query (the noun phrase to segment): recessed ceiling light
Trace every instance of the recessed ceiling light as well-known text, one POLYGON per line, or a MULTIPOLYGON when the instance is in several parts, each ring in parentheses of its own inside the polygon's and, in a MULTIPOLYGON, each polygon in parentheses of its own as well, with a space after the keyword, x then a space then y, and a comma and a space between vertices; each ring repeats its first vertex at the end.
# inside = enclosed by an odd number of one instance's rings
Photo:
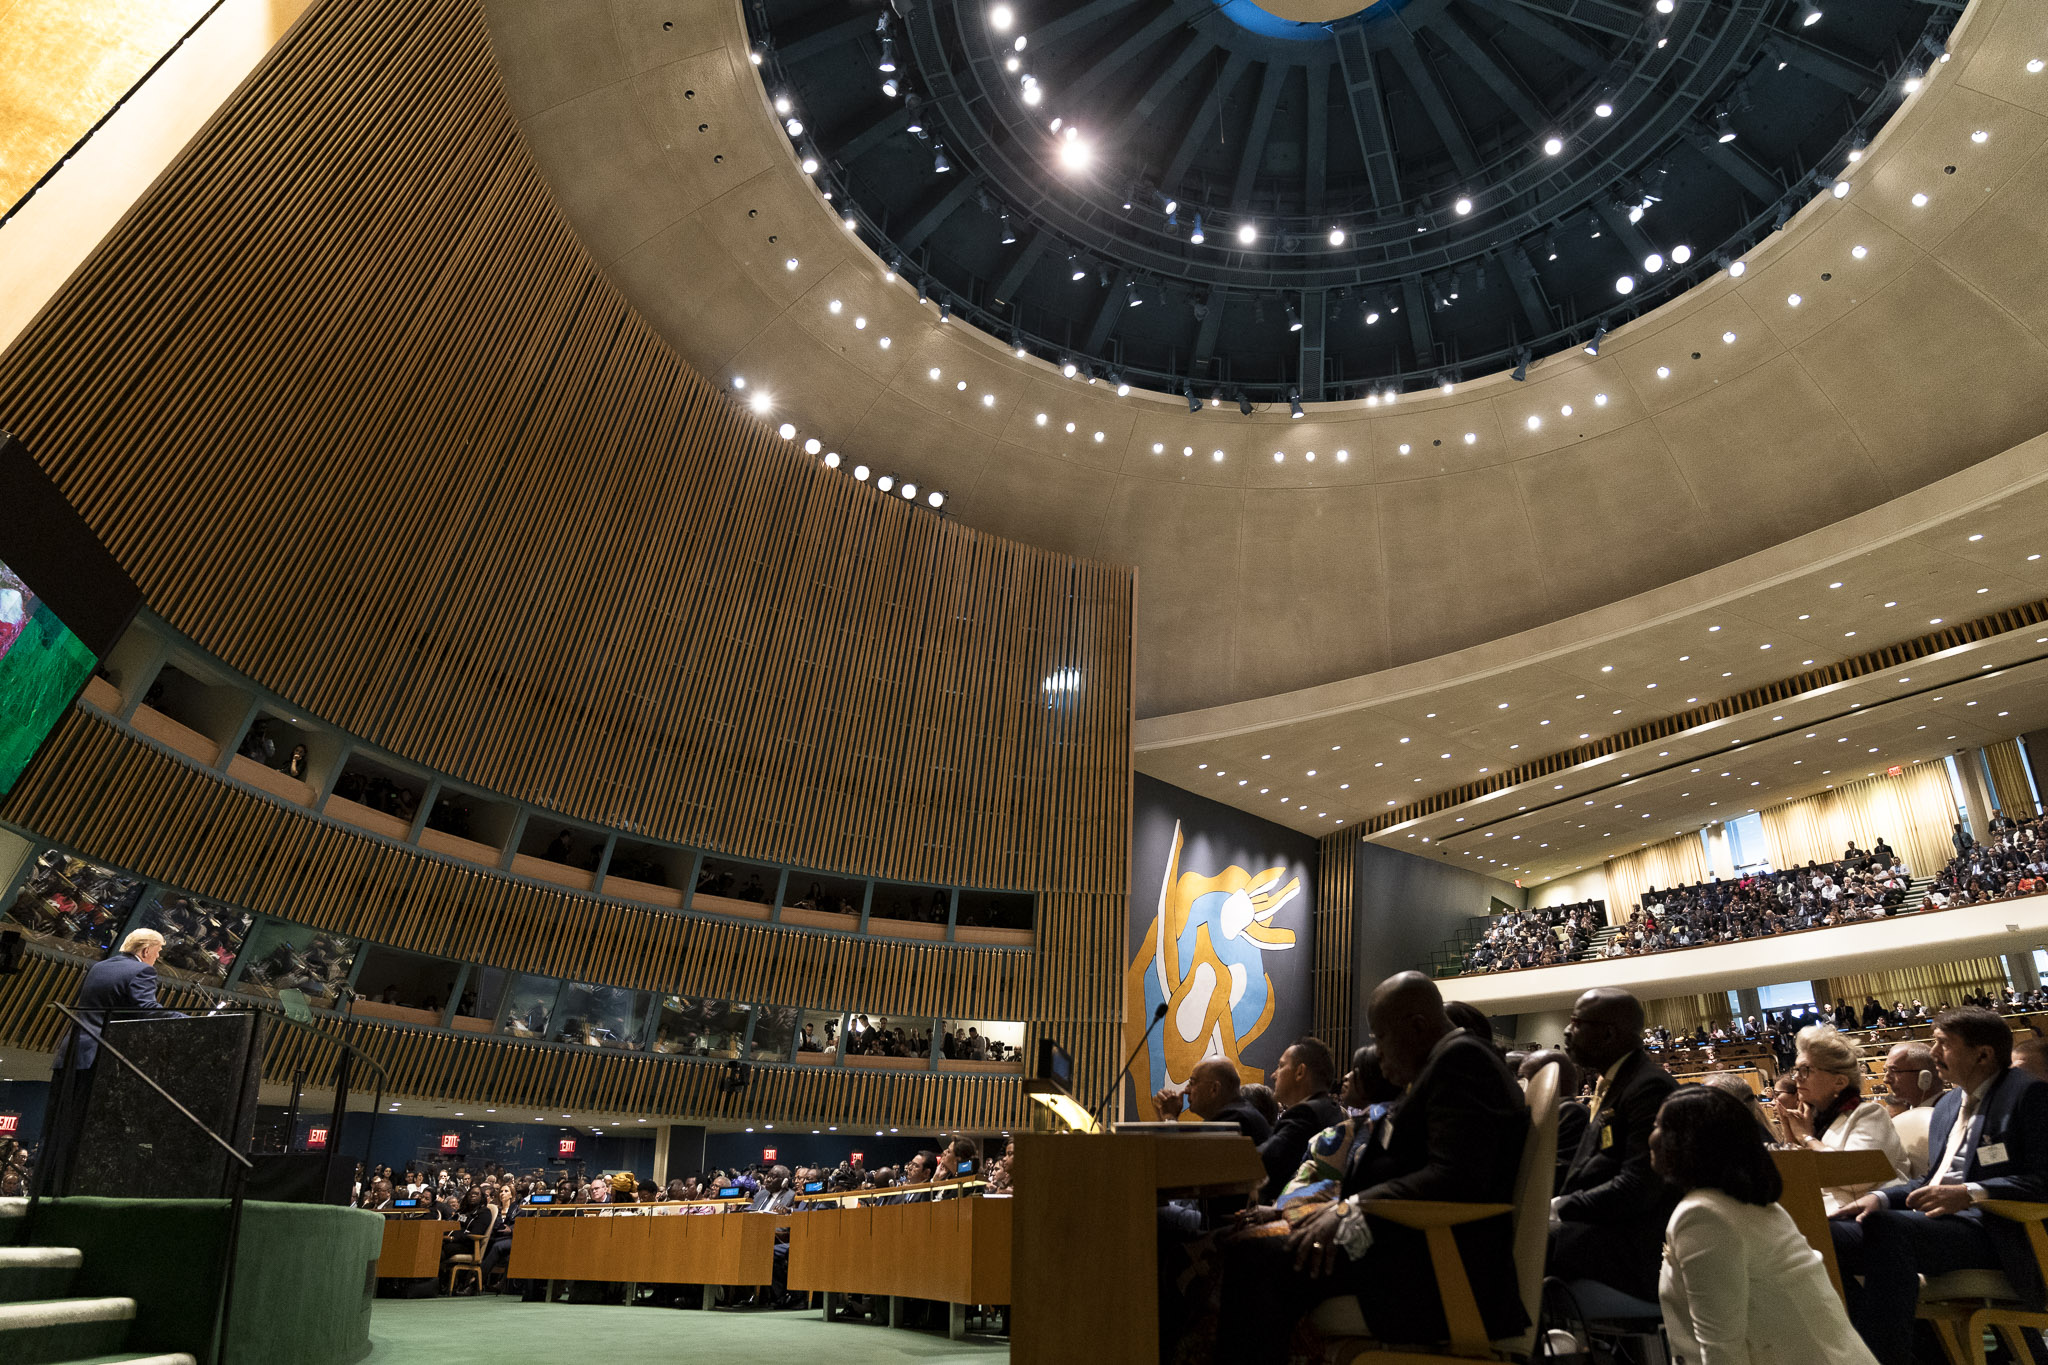
POLYGON ((1860 260, 1865 258, 1868 253, 1868 248, 1860 244, 1853 247, 1851 253, 1853 258, 1860 260))
POLYGON ((1924 207, 1929 202, 1928 197, 1924 192, 1916 192, 1911 198, 1912 205, 1916 207, 1924 207))

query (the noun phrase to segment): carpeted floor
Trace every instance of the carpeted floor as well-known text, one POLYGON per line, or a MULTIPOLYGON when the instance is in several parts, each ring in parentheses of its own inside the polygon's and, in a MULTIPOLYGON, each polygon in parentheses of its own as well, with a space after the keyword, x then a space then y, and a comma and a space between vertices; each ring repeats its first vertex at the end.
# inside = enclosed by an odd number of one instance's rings
POLYGON ((790 1365, 794 1362, 828 1360, 834 1365, 1006 1365, 1008 1345, 988 1340, 949 1341, 944 1334, 893 1329, 856 1323, 824 1323, 820 1312, 746 1312, 527 1303, 487 1295, 480 1298, 413 1300, 377 1299, 370 1328, 373 1347, 365 1365, 638 1365, 643 1361, 710 1360, 726 1365, 790 1365))

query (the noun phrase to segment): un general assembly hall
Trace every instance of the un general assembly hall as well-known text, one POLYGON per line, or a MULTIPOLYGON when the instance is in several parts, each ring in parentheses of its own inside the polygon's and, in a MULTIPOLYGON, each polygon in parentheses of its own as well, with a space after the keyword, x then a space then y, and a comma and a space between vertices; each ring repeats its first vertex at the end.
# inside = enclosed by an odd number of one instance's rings
POLYGON ((2048 13, 2040 0, 8 0, 0 5, 0 1360, 13 1365, 550 1365, 580 1359, 786 1365, 2030 1365, 2048 1361, 2048 13))

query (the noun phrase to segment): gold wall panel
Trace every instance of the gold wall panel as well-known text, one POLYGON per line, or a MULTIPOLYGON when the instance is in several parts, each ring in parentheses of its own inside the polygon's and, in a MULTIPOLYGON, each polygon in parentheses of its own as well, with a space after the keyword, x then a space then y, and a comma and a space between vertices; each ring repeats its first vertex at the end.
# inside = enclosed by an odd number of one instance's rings
POLYGON ((14 204, 102 118, 206 11, 213 0, 0 0, 0 212, 14 204))

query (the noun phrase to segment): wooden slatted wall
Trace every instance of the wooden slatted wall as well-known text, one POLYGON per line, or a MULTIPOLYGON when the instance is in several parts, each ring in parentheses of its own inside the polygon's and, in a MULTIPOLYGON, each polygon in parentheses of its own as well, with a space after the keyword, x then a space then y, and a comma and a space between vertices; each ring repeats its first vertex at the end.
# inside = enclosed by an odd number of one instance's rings
POLYGON ((1352 1018, 1352 945, 1358 835, 1348 830, 1325 835, 1319 840, 1316 884, 1319 892, 1314 910, 1313 1013, 1314 1035, 1328 1042, 1342 1067, 1348 1067, 1350 1051, 1364 1035, 1364 1021, 1352 1018))
POLYGON ((560 219, 502 101, 478 0, 321 0, 0 362, 0 424, 24 438, 170 623, 237 668, 348 730, 467 782, 634 834, 861 875, 1039 891, 1038 954, 1017 983, 989 956, 939 968, 898 947, 787 945, 755 928, 698 928, 444 869, 236 800, 73 721, 64 736, 68 762, 102 765, 98 807, 58 809, 46 789, 9 803, 8 818, 166 878, 188 865, 242 884, 244 904, 294 903, 296 916, 516 966, 606 979, 711 983, 722 969, 801 973, 775 1000, 842 994, 867 979, 936 1012, 999 997, 1070 1044, 1086 1079, 1114 1067, 1118 954, 1128 881, 1133 573, 984 536, 819 466, 689 370, 618 297, 560 219), (1049 707, 1043 679, 1078 669, 1081 688, 1049 707), (782 958, 815 954, 814 979, 782 958))

